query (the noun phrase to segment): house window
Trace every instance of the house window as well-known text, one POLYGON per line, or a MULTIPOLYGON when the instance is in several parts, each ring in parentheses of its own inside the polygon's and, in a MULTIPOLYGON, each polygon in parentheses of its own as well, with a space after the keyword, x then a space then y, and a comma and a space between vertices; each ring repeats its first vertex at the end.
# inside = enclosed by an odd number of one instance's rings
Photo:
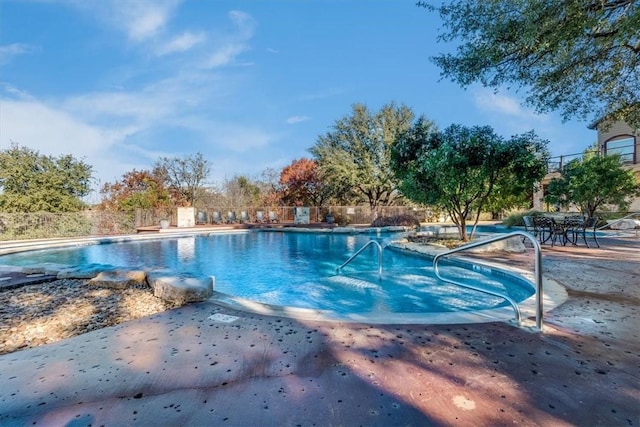
POLYGON ((607 141, 605 147, 605 153, 608 155, 619 154, 623 163, 633 163, 635 158, 635 137, 625 137, 623 138, 607 141))

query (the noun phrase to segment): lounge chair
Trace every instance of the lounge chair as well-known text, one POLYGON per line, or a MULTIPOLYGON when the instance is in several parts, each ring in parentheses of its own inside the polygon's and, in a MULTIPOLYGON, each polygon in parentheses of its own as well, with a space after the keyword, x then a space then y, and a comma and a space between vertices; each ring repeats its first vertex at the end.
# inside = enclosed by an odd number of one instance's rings
POLYGON ((279 222, 279 218, 275 211, 269 211, 269 222, 274 223, 274 222, 277 223, 279 222))
POLYGON ((263 223, 266 222, 265 216, 263 211, 257 211, 256 213, 255 222, 259 223, 263 223))
POLYGON ((235 212, 233 211, 228 211, 227 216, 227 223, 233 223, 237 222, 237 218, 235 212))
POLYGON ((246 223, 250 222, 250 218, 247 211, 241 211, 240 216, 239 222, 242 223, 246 223))
POLYGON ((211 223, 214 224, 221 224, 223 221, 221 213, 218 211, 214 211, 212 214, 211 219, 211 223))

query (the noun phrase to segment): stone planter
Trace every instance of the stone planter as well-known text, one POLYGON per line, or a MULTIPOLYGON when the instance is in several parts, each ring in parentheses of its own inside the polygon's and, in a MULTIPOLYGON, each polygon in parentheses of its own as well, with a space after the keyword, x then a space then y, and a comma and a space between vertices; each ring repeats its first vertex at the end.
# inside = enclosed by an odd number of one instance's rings
POLYGON ((164 220, 160 220, 160 228, 163 229, 168 229, 170 225, 170 221, 166 219, 162 219, 164 220))

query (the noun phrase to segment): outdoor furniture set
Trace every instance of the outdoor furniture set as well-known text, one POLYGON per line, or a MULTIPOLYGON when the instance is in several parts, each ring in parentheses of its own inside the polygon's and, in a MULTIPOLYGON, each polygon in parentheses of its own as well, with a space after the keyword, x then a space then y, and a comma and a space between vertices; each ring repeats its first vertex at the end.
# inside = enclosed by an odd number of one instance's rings
POLYGON ((596 234, 596 230, 599 219, 598 217, 587 217, 576 215, 569 216, 549 215, 544 215, 540 216, 523 216, 526 231, 534 235, 542 244, 549 243, 553 246, 557 243, 561 243, 564 247, 568 242, 576 246, 581 238, 587 247, 590 247, 587 239, 592 239, 599 248, 600 246, 596 234))

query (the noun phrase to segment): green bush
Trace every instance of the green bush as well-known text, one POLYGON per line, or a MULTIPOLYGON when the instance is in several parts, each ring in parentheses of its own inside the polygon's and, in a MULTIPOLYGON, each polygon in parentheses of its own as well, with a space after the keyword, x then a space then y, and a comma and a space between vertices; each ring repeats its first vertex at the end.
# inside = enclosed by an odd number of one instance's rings
POLYGON ((536 210, 528 210, 530 211, 518 212, 512 213, 503 220, 503 224, 507 227, 524 226, 523 216, 540 216, 544 213, 536 210))
POLYGON ((409 214, 402 214, 404 215, 388 216, 384 216, 376 218, 371 224, 372 227, 399 226, 419 227, 420 223, 418 219, 413 215, 409 214))

